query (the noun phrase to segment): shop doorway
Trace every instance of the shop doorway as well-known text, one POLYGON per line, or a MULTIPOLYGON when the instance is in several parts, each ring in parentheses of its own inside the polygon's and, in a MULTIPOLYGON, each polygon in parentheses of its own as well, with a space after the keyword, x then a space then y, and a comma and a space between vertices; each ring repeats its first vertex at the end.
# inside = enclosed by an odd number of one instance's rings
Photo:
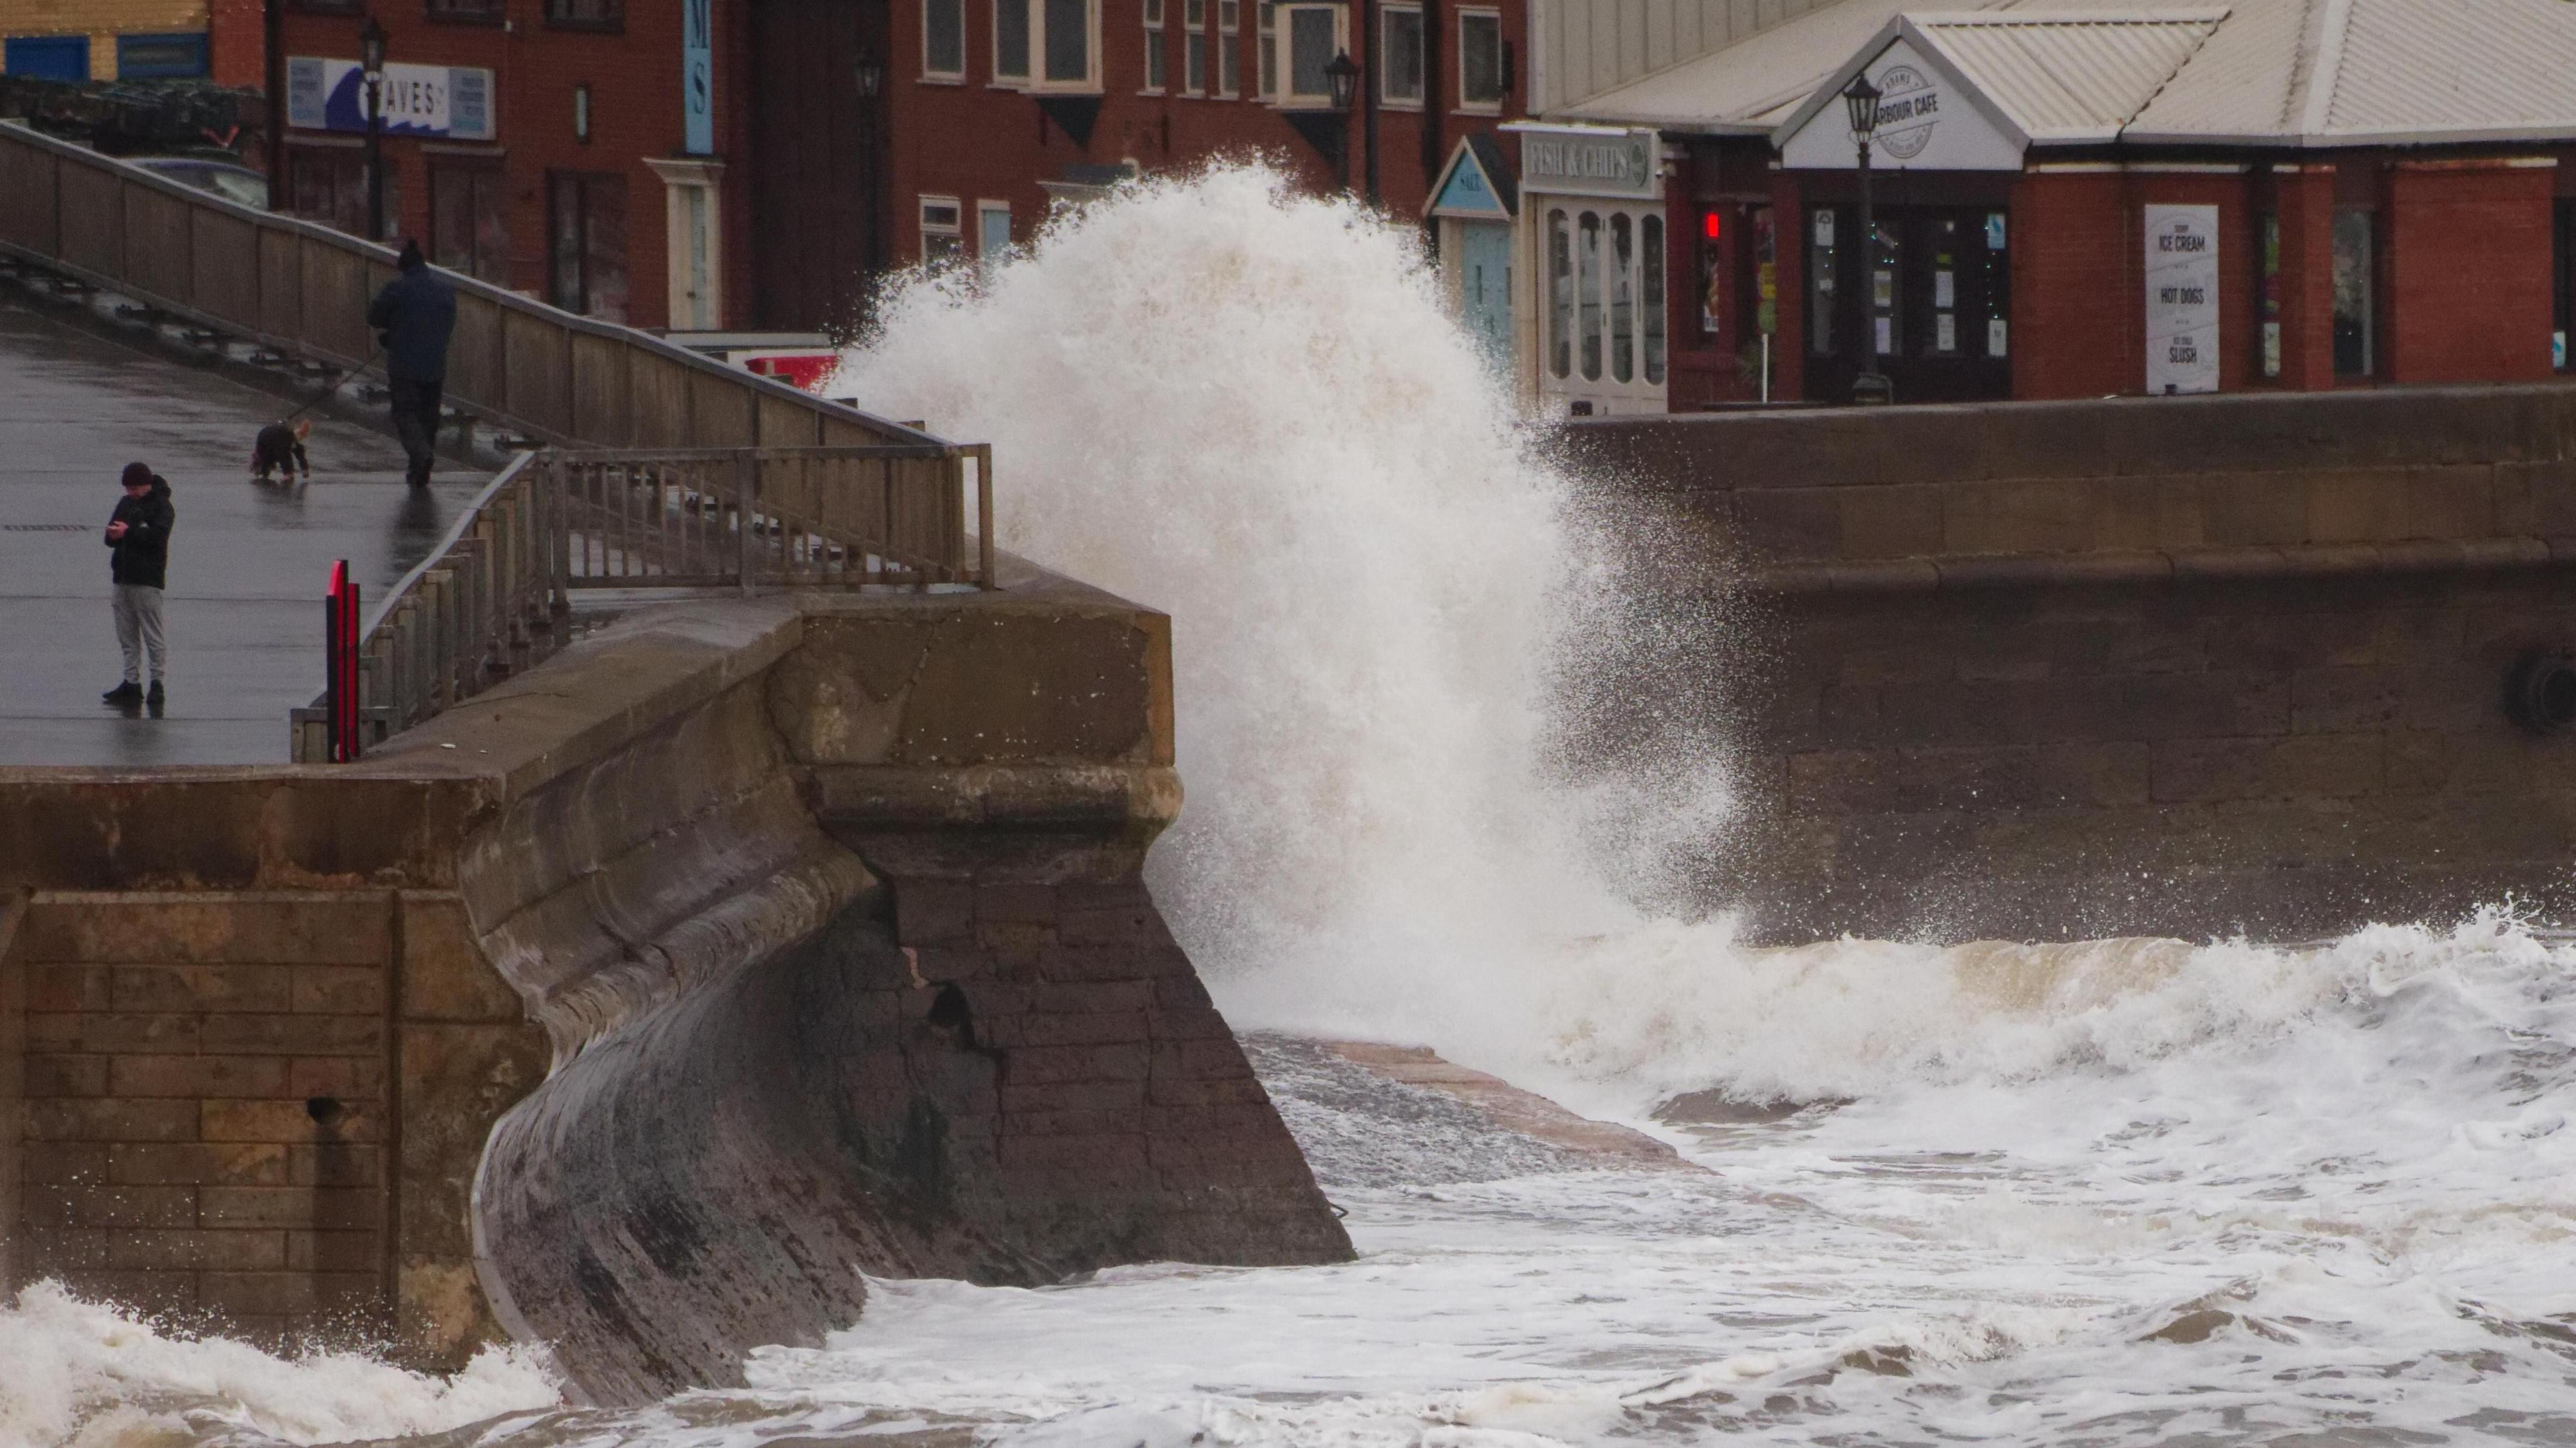
POLYGON ((1874 355, 1878 371, 1890 379, 1899 404, 1997 399, 2011 396, 2008 212, 1998 207, 1878 207, 1870 265, 1863 264, 1856 206, 1815 207, 1809 214, 1806 396, 1813 401, 1847 401, 1865 359, 1874 355))
POLYGON ((1469 333, 1495 368, 1508 371, 1514 361, 1511 322, 1511 227, 1506 223, 1472 222, 1462 224, 1460 272, 1464 319, 1469 333))

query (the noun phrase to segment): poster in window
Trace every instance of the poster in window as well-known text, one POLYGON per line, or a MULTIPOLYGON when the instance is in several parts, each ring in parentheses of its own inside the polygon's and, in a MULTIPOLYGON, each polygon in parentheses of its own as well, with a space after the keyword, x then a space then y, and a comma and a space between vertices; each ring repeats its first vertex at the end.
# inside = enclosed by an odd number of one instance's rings
POLYGON ((1946 309, 1955 307, 1955 272, 1950 270, 1936 270, 1934 274, 1934 304, 1936 308, 1946 309))
POLYGON ((1991 358, 2002 358, 2008 355, 2008 325, 2005 319, 1989 319, 1987 326, 1987 355, 1991 358))
POLYGON ((1955 315, 1949 312, 1941 312, 1936 315, 1936 333, 1935 350, 1942 353, 1951 353, 1957 350, 1955 315))
POLYGON ((2150 395, 2216 392, 2219 382, 2217 207, 2152 205, 2144 207, 2145 383, 2150 395))
POLYGON ((1873 291, 1874 305, 1881 309, 1892 308, 1894 304, 1894 274, 1892 270, 1881 269, 1874 272, 1874 284, 1873 291))
POLYGON ((1875 318, 1875 350, 1882 355, 1892 354, 1894 349, 1892 319, 1885 317, 1875 318))

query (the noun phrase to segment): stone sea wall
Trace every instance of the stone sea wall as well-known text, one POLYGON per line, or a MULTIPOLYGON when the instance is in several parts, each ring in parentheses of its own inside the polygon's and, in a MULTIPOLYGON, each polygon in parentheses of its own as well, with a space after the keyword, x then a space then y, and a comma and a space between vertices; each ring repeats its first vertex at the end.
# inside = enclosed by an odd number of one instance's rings
MULTIPOLYGON (((1699 862, 1698 897, 1711 908, 1742 908, 1757 939, 1792 940, 1839 934, 2046 938, 2117 934, 2318 936, 2376 920, 2449 917, 2504 898, 2562 919, 2576 913, 2576 736, 2543 730, 2508 706, 2516 680, 2576 643, 2576 389, 2525 387, 2001 405, 1611 421, 1574 427, 1569 444, 1594 481, 1593 505, 1627 520, 1638 606, 1678 624, 1677 647, 1641 671, 1641 693, 1723 736, 1740 805, 1699 862)), ((1606 757, 1653 741, 1596 741, 1606 757)))

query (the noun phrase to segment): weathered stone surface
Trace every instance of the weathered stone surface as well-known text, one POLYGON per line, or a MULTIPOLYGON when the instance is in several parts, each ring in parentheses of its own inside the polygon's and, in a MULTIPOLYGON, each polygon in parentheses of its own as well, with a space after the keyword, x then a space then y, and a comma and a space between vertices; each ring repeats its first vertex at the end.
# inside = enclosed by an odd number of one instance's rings
MULTIPOLYGON (((1889 413, 1605 421, 1574 426, 1567 447, 1593 469, 1596 507, 1677 511, 1656 536, 1700 539, 1700 562, 1642 555, 1631 572, 1672 649, 1619 674, 1617 718, 1682 720, 1727 744, 1743 813, 1705 852, 1697 885, 1709 905, 1742 908, 1754 937, 1789 941, 1843 933, 2038 938, 2141 933, 2316 936, 2377 919, 2452 916, 2507 895, 2552 918, 2576 920, 2576 739, 2526 734, 2503 709, 2505 676, 2531 650, 2576 648, 2576 419, 2563 389, 2539 387, 1904 409, 1889 413), (1854 519, 1920 518, 1936 493, 1939 534, 1854 519)), ((1603 762, 1654 757, 1656 738, 1595 724, 1582 745, 1603 762)))

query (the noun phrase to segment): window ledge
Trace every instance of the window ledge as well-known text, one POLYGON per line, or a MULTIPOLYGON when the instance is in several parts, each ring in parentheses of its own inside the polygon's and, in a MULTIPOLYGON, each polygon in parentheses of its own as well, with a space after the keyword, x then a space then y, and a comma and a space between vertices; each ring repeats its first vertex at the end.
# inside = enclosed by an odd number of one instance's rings
POLYGON ((1016 79, 1005 77, 989 81, 985 87, 989 90, 1023 93, 1029 89, 1028 82, 1023 79, 1016 79))
POLYGON ((434 11, 424 14, 425 22, 430 24, 466 27, 501 28, 506 22, 506 14, 498 9, 483 15, 439 13, 434 11))
POLYGON ((1381 98, 1378 105, 1382 111, 1420 112, 1424 107, 1419 99, 1405 99, 1381 98))
POLYGON ((1499 103, 1488 105, 1465 104, 1452 109, 1452 115, 1492 117, 1501 115, 1504 107, 1499 103))
POLYGON ((603 34, 623 34, 626 28, 623 19, 610 20, 566 19, 547 17, 540 22, 546 30, 603 34))
POLYGON ((964 74, 951 75, 925 74, 917 77, 916 84, 928 86, 963 87, 967 83, 964 74))

